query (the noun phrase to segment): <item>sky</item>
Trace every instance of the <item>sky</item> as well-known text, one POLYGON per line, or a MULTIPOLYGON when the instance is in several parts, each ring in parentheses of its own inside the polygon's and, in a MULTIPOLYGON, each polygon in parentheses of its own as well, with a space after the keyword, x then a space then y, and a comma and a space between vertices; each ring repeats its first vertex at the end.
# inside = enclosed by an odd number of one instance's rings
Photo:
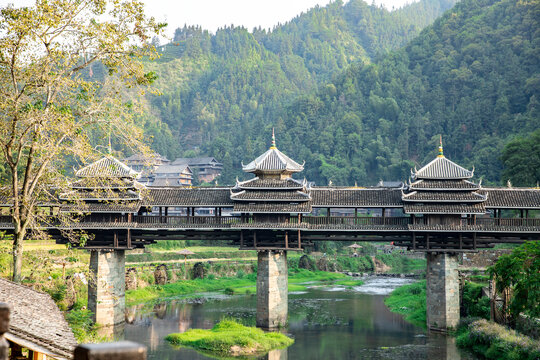
MULTIPOLYGON (((171 38, 175 29, 185 25, 198 25, 214 33, 218 28, 228 25, 244 26, 251 31, 254 27, 271 28, 280 23, 286 22, 303 12, 317 5, 322 6, 328 4, 331 0, 143 0, 146 5, 147 14, 154 17, 161 22, 165 22, 169 24, 166 32, 171 38)), ((389 9, 400 7, 416 0, 375 0, 376 4, 381 4, 389 9)), ((17 6, 26 6, 34 4, 35 0, 0 0, 1 8, 11 2, 17 6)), ((370 3, 373 0, 364 0, 370 3)), ((348 0, 344 0, 345 4, 348 0)))

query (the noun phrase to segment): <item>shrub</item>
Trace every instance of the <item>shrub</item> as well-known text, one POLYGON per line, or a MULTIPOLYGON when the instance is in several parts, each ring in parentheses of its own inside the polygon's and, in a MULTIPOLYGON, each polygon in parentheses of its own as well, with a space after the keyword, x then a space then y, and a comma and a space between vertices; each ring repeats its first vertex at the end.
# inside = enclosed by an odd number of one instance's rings
POLYGON ((487 359, 508 360, 514 359, 533 360, 540 358, 540 342, 518 333, 501 325, 483 319, 479 319, 460 329, 457 339, 458 346, 468 348, 474 352, 483 356, 487 359))

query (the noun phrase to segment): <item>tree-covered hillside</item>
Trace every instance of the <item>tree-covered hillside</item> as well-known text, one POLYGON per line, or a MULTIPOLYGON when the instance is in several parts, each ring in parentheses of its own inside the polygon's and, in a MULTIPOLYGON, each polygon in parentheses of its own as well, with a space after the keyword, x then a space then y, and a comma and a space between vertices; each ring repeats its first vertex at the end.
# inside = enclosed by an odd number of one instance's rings
MULTIPOLYGON (((153 137, 153 148, 168 157, 211 154, 224 161, 226 166, 238 165, 241 159, 253 157, 264 143, 250 140, 264 126, 276 122, 278 113, 300 95, 315 92, 321 81, 329 81, 333 76, 354 63, 369 63, 378 56, 404 45, 445 10, 451 7, 455 0, 423 0, 392 12, 380 7, 368 5, 360 0, 352 0, 347 3, 336 1, 325 7, 316 7, 285 24, 275 27, 272 31, 231 27, 218 30, 215 36, 196 26, 177 29, 172 43, 158 47, 162 55, 158 62, 148 63, 148 69, 159 75, 156 85, 163 95, 150 97, 141 120, 149 137, 153 137)), ((225 181, 232 181, 231 174, 225 174, 225 181)))
POLYGON ((374 183, 380 179, 407 179, 411 166, 424 164, 434 157, 439 134, 443 134, 445 154, 464 166, 476 169, 475 176, 484 178, 484 182, 500 182, 502 166, 500 158, 504 145, 515 137, 529 134, 540 127, 540 2, 507 0, 463 0, 425 30, 405 47, 372 64, 353 64, 333 81, 322 86, 316 95, 307 95, 297 100, 275 119, 254 130, 244 128, 219 134, 222 139, 213 142, 212 155, 224 154, 231 147, 239 158, 246 159, 263 150, 271 127, 276 126, 279 147, 295 159, 306 162, 306 177, 320 184, 327 184, 331 179, 334 184, 374 183), (252 143, 244 144, 248 138, 252 143))

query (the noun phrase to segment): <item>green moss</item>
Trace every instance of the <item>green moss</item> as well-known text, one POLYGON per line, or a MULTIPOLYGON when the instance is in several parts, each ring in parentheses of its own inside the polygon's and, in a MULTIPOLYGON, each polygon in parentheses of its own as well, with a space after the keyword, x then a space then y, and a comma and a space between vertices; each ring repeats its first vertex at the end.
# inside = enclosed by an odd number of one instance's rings
POLYGON ((426 281, 424 280, 413 284, 401 286, 393 291, 384 301, 387 307, 393 312, 404 315, 405 319, 415 325, 426 328, 426 281))
POLYGON ((165 339, 174 345, 190 347, 205 353, 223 356, 254 355, 261 355, 273 349, 284 348, 293 344, 294 340, 281 333, 269 332, 265 332, 255 327, 247 327, 233 320, 223 320, 209 330, 195 329, 189 330, 183 333, 177 333, 169 334, 165 339))

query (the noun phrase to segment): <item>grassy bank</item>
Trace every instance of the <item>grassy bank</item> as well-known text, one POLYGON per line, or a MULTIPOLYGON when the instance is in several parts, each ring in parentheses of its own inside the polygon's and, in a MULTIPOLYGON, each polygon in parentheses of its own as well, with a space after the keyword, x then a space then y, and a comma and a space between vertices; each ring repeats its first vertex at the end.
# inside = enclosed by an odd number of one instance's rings
POLYGON ((401 286, 393 291, 384 301, 387 307, 393 312, 404 315, 404 318, 415 325, 421 327, 426 328, 426 281, 424 280, 413 284, 401 286))
MULTIPOLYGON (((256 290, 256 274, 252 273, 244 276, 242 278, 234 277, 211 278, 187 280, 181 280, 174 283, 162 285, 153 285, 135 290, 130 290, 126 292, 126 303, 133 304, 150 301, 161 298, 166 298, 208 292, 223 292, 229 294, 254 294, 256 290)), ((310 281, 325 282, 348 278, 340 273, 333 273, 300 269, 298 271, 289 273, 289 291, 295 291, 306 290, 305 286, 300 284, 310 281)))
POLYGON ((484 319, 474 321, 467 325, 463 325, 459 330, 457 336, 457 344, 461 347, 466 348, 487 359, 502 360, 535 360, 540 359, 540 341, 518 333, 514 330, 484 319))
POLYGON ((274 349, 284 348, 293 344, 294 340, 281 333, 271 332, 265 332, 255 327, 247 327, 233 320, 223 320, 209 330, 195 329, 189 330, 183 333, 177 333, 169 334, 165 339, 174 345, 191 347, 199 351, 213 355, 224 356, 245 356, 262 355, 274 349))

